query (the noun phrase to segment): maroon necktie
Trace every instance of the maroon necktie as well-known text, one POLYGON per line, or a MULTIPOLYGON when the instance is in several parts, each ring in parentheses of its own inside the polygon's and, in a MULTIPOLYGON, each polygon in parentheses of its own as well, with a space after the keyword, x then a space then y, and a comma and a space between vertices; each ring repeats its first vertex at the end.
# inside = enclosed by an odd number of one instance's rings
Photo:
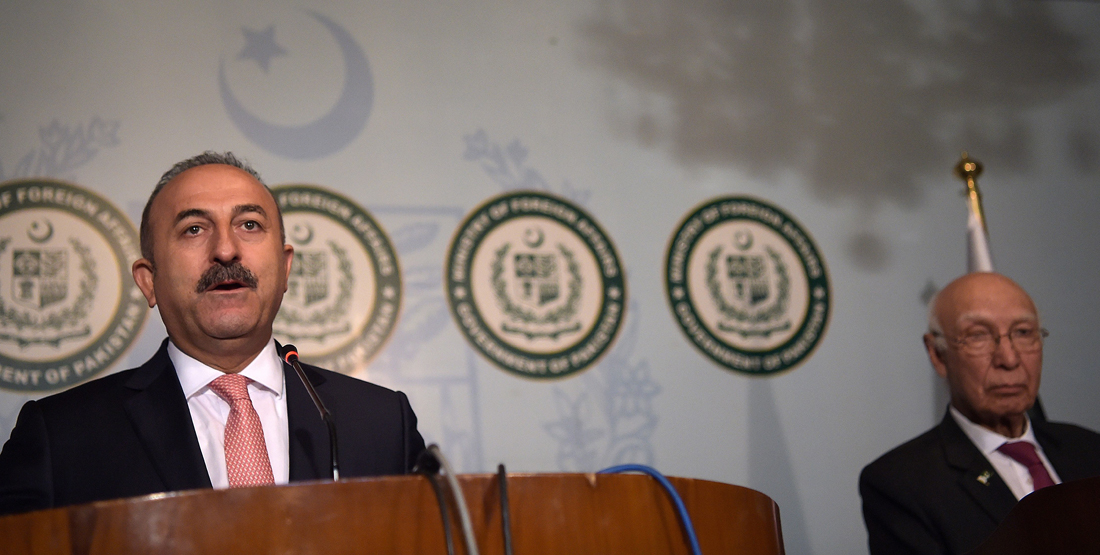
POLYGON ((1055 485, 1050 475, 1040 459, 1033 443, 1024 441, 1006 442, 996 449, 1003 453, 1026 467, 1032 479, 1034 491, 1045 487, 1055 485))
POLYGON ((272 470, 260 420, 247 391, 249 379, 238 374, 226 374, 212 381, 209 385, 212 390, 230 404, 230 412, 225 428, 225 440, 224 447, 230 488, 260 485, 269 485, 274 483, 272 470))

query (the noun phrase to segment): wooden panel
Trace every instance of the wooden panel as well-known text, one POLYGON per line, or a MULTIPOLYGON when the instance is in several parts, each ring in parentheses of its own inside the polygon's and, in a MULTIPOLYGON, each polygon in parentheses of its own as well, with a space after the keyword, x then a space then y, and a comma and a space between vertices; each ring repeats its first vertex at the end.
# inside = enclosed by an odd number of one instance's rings
MULTIPOLYGON (((233 553, 242 555, 276 553, 325 554, 379 553, 412 554, 446 553, 443 529, 433 489, 425 477, 413 476, 350 480, 228 490, 202 490, 96 503, 0 518, 0 535, 5 553, 54 555, 150 553, 161 554, 233 553)), ((514 475, 508 477, 514 551, 518 555, 546 553, 686 554, 690 552, 670 500, 660 486, 648 476, 574 474, 514 475)), ((779 555, 783 553, 778 508, 767 496, 747 488, 699 480, 671 478, 692 516, 703 553, 779 555)), ((458 477, 468 502, 479 550, 486 555, 503 555, 499 489, 493 475, 465 475, 458 477)), ((460 525, 452 508, 450 514, 457 553, 465 553, 460 525)))
POLYGON ((1095 528, 1100 517, 1100 477, 1067 482, 1038 490, 1022 498, 989 538, 970 555, 1052 555, 1100 553, 1100 537, 1095 528))

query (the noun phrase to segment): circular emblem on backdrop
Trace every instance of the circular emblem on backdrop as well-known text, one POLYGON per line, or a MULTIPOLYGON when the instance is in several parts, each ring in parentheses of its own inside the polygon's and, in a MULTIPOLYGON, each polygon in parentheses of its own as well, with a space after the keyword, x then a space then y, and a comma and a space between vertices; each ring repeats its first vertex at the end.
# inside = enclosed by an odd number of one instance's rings
POLYGON ((539 192, 512 192, 491 199, 473 211, 459 227, 449 249, 446 271, 446 287, 452 313, 469 342, 489 359, 504 369, 528 378, 561 378, 590 367, 607 350, 621 327, 626 295, 621 263, 610 240, 591 216, 565 199, 539 192))
POLYGON ((309 185, 285 185, 273 188, 274 195, 283 213, 287 241, 295 250, 287 291, 274 324, 274 335, 281 341, 295 344, 304 361, 347 374, 353 374, 363 369, 394 332, 402 299, 401 275, 393 245, 378 223, 361 207, 345 197, 331 191, 309 185))
POLYGON ((810 355, 823 335, 830 315, 830 288, 826 268, 813 241, 797 222, 781 210, 759 200, 745 197, 724 197, 707 202, 690 213, 682 222, 672 239, 668 251, 666 270, 667 293, 675 317, 691 341, 710 358, 729 369, 749 374, 771 374, 795 367, 810 355))
POLYGON ((137 234, 130 220, 106 199, 89 190, 63 182, 35 179, 0 184, 0 388, 13 391, 45 391, 64 388, 87 380, 120 360, 140 331, 148 312, 148 304, 131 277, 130 264, 141 256, 137 234))

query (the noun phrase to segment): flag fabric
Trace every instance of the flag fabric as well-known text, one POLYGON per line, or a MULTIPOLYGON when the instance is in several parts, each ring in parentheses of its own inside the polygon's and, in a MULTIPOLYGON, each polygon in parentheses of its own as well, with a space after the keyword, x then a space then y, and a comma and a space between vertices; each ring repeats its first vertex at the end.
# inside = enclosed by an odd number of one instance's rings
POLYGON ((982 221, 980 216, 976 213, 972 202, 967 202, 968 210, 967 233, 968 259, 968 273, 979 272, 993 272, 994 268, 989 245, 989 241, 985 226, 982 221))

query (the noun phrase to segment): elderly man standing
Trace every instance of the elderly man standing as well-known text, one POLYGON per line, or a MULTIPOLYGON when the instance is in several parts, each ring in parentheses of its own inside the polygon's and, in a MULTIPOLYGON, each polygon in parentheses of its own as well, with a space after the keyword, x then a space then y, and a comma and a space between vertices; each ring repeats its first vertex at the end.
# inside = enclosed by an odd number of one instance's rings
POLYGON ((1041 377, 1043 340, 1047 333, 1040 325, 1036 308, 1027 293, 1009 278, 993 273, 972 273, 954 280, 935 297, 931 307, 929 332, 923 338, 932 365, 950 388, 950 406, 940 425, 885 454, 862 471, 859 482, 871 554, 956 554, 974 549, 994 530, 1020 498, 1046 485, 1100 475, 1100 435, 1075 425, 1030 421, 1026 412, 1035 401, 1041 377))
MULTIPOLYGON (((281 359, 271 329, 287 286, 294 248, 286 243, 280 208, 256 172, 233 155, 208 152, 179 163, 164 174, 149 198, 141 222, 142 258, 132 264, 133 277, 151 307, 158 308, 168 336, 157 353, 143 365, 25 405, 0 456, 0 514, 115 498, 195 488, 253 486, 330 477, 328 431, 301 380, 281 359)), ((339 425, 340 467, 346 477, 407 473, 425 446, 405 394, 306 365, 306 374, 339 425)))

